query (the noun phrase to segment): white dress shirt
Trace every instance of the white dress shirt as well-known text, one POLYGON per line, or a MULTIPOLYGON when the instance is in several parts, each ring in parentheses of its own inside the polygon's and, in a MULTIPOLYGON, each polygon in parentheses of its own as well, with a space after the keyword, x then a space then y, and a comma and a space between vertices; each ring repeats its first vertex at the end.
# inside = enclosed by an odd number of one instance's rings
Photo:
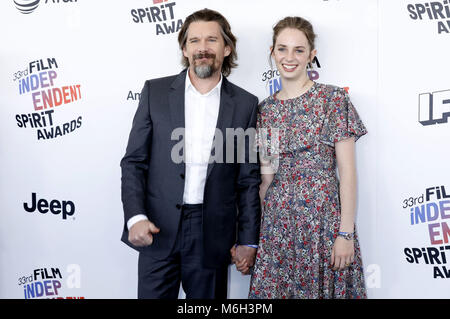
MULTIPOLYGON (((189 69, 186 73, 185 90, 185 150, 186 157, 185 162, 185 184, 183 198, 183 202, 187 204, 199 204, 203 203, 203 198, 207 172, 208 163, 210 156, 218 117, 220 102, 220 95, 222 80, 222 74, 218 84, 212 90, 202 95, 193 85, 189 79, 189 69)), ((128 230, 139 221, 147 219, 146 214, 139 214, 129 219, 127 223, 128 230)))
POLYGON ((222 74, 218 84, 211 90, 204 94, 199 93, 193 85, 187 75, 186 79, 185 98, 185 141, 186 163, 185 182, 183 202, 187 204, 202 204, 208 164, 211 153, 213 140, 217 123, 220 101, 220 92, 222 81, 222 74))

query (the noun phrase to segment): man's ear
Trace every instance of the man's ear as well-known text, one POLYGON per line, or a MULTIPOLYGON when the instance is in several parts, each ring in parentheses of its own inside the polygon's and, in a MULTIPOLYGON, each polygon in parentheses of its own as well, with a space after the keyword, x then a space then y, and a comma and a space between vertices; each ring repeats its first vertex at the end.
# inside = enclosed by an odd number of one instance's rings
POLYGON ((224 57, 226 57, 230 55, 231 54, 231 50, 230 46, 226 45, 228 46, 225 46, 224 55, 224 57))

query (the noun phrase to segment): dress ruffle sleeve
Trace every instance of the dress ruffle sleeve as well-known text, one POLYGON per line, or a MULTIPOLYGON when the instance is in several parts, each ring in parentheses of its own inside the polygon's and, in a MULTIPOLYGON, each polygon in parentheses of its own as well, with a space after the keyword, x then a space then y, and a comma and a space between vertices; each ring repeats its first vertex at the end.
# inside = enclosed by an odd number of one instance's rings
POLYGON ((352 137, 354 137, 356 142, 361 136, 366 134, 367 130, 361 120, 346 91, 339 88, 335 92, 330 99, 329 107, 322 127, 320 139, 324 143, 333 147, 336 142, 352 137))

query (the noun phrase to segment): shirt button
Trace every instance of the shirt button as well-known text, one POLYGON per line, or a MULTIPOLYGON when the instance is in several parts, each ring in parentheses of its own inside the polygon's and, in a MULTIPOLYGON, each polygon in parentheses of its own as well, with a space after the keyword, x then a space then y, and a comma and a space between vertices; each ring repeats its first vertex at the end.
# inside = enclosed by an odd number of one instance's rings
POLYGON ((176 208, 179 209, 181 209, 182 205, 178 204, 176 204, 176 208))
POLYGON ((180 177, 184 180, 185 179, 185 175, 184 174, 180 174, 180 177))

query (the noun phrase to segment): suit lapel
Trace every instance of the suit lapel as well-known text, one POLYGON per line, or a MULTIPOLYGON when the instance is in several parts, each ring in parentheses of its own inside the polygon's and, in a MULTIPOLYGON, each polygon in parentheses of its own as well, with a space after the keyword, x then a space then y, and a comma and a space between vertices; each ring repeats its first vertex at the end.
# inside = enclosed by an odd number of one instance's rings
MULTIPOLYGON (((179 128, 185 128, 185 90, 186 70, 184 70, 176 77, 171 86, 169 93, 169 103, 170 115, 172 126, 172 130, 179 128)), ((182 163, 183 169, 183 173, 185 173, 185 154, 186 156, 185 147, 185 133, 182 137, 183 145, 182 149, 183 153, 183 158, 182 163)))
POLYGON ((171 89, 169 95, 169 104, 170 112, 173 128, 185 128, 185 90, 186 70, 184 70, 176 77, 171 86, 171 89))
MULTIPOLYGON (((231 128, 235 104, 232 98, 233 92, 231 87, 227 79, 223 76, 221 91, 219 110, 218 118, 216 128, 219 129, 222 134, 223 138, 223 145, 217 145, 216 149, 214 149, 215 154, 215 158, 226 160, 223 156, 223 150, 225 146, 226 138, 226 128, 231 128)), ((211 162, 211 157, 207 169, 206 181, 209 176, 214 165, 214 162, 211 162)))

